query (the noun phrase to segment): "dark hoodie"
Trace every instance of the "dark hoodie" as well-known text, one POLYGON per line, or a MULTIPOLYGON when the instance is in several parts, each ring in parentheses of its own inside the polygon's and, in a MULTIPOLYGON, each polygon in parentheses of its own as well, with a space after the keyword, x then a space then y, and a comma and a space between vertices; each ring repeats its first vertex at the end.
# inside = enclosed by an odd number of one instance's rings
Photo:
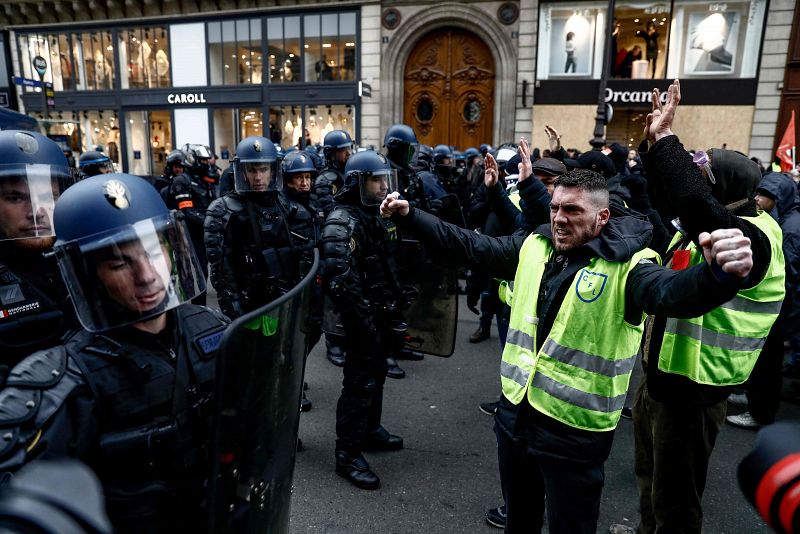
MULTIPOLYGON (((625 262, 650 242, 653 228, 644 216, 617 206, 612 206, 612 216, 600 235, 582 246, 563 253, 553 252, 546 265, 537 313, 540 318, 537 335, 539 346, 546 339, 576 274, 596 256, 615 262, 625 262)), ((626 320, 634 324, 640 321, 642 313, 670 313, 674 316, 689 317, 704 313, 735 295, 736 288, 716 281, 706 264, 682 271, 666 270, 651 262, 641 262, 629 275, 626 288, 626 320)), ((448 224, 419 210, 412 210, 407 217, 394 216, 398 227, 416 236, 429 246, 447 252, 450 258, 462 265, 485 268, 494 277, 513 281, 517 269, 521 247, 527 236, 488 237, 448 224)), ((613 432, 590 432, 570 427, 534 410, 526 401, 514 406, 502 396, 497 418, 498 427, 510 435, 527 440, 529 446, 543 454, 585 462, 602 462, 608 457, 613 439, 613 432)), ((536 232, 552 240, 550 224, 536 228, 536 232)))
POLYGON ((787 288, 792 287, 796 292, 800 283, 800 199, 794 180, 782 173, 771 172, 765 175, 757 189, 774 198, 776 205, 777 219, 781 227, 783 235, 783 249, 786 266, 786 280, 787 288))

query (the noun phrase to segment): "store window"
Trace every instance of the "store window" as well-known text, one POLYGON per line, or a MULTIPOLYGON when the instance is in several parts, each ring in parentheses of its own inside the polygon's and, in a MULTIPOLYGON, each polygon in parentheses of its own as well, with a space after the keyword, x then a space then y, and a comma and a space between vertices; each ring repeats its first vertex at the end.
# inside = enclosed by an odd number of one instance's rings
POLYGON ((154 27, 142 27, 118 31, 118 44, 121 66, 121 88, 155 88, 171 86, 170 71, 168 33, 165 27, 161 26, 154 27))
POLYGON ((356 41, 355 30, 356 18, 355 13, 309 15, 304 17, 304 49, 305 77, 306 81, 343 81, 355 79, 355 61, 356 41))
MULTIPOLYGON (((638 3, 628 0, 616 4, 611 45, 607 51, 611 77, 640 79, 659 78, 723 77, 755 78, 767 0, 743 0, 721 3, 710 3, 699 0, 654 1, 638 3)), ((605 46, 606 11, 603 3, 585 2, 572 7, 561 3, 541 4, 537 73, 538 79, 595 78, 601 77, 605 46)))
POLYGON ((270 73, 270 83, 285 83, 301 81, 300 56, 300 16, 278 17, 267 19, 267 30, 270 73))
POLYGON ((612 77, 641 79, 646 78, 664 78, 670 23, 670 2, 649 4, 616 3, 614 30, 612 34, 610 54, 610 72, 612 77))
POLYGON ((126 121, 126 126, 128 167, 127 172, 141 176, 151 176, 162 175, 167 155, 172 149, 172 124, 169 110, 151 110, 149 111, 130 111, 125 113, 126 121))
POLYGON ((211 85, 259 84, 262 82, 262 75, 263 57, 261 47, 262 33, 260 19, 243 19, 237 20, 220 21, 207 23, 209 67, 211 85))
POLYGON ((114 88, 114 80, 115 56, 110 32, 86 32, 88 33, 73 34, 73 39, 80 43, 78 47, 80 58, 76 58, 76 63, 83 66, 79 88, 84 88, 90 90, 108 90, 114 88))
POLYGON ((685 78, 694 77, 730 77, 755 78, 767 0, 758 0, 738 2, 711 3, 688 0, 675 0, 674 13, 669 53, 668 76, 685 78))
MULTIPOLYGON (((43 81, 51 83, 56 91, 75 90, 77 83, 75 76, 73 57, 71 51, 69 34, 20 34, 18 41, 22 71, 22 76, 30 79, 39 80, 38 74, 32 66, 33 57, 40 56, 47 60, 48 68, 43 81)), ((26 87, 26 91, 33 91, 32 87, 26 87)))
POLYGON ((355 139, 355 111, 352 105, 331 104, 320 104, 316 105, 272 107, 269 112, 269 122, 265 131, 272 141, 278 143, 285 148, 292 146, 299 147, 302 139, 303 146, 310 144, 322 144, 325 136, 328 132, 335 130, 343 130, 348 132, 351 138, 355 139))
POLYGON ((539 31, 539 45, 537 75, 539 79, 566 78, 599 78, 602 71, 606 14, 605 3, 587 3, 580 3, 579 8, 561 4, 542 4, 539 31))
POLYGON ((235 149, 239 141, 249 136, 263 136, 263 112, 259 109, 214 109, 213 114, 214 144, 213 148, 219 159, 218 164, 222 169, 226 168, 227 162, 235 156, 235 149))

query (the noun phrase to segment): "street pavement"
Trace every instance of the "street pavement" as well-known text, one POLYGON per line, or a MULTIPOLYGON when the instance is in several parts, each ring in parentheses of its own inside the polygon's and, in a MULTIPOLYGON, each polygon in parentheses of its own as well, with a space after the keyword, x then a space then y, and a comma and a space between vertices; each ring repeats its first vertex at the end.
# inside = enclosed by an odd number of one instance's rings
MULTIPOLYGON (((316 533, 335 534, 483 533, 502 532, 484 522, 485 511, 502 503, 497 466, 493 419, 478 410, 479 403, 496 399, 499 391, 499 343, 494 328, 490 340, 470 345, 466 339, 477 327, 477 317, 466 309, 462 297, 455 354, 450 358, 427 357, 421 362, 400 361, 408 376, 400 380, 387 379, 384 398, 383 425, 405 439, 405 449, 397 452, 369 453, 365 455, 382 482, 379 491, 361 491, 334 474, 335 408, 341 385, 342 370, 330 364, 325 357, 323 340, 310 353, 306 374, 313 411, 301 415, 300 434, 304 449, 297 454, 291 515, 292 534, 316 533)), ((750 534, 770 532, 742 495, 735 476, 739 460, 751 449, 757 433, 725 425, 712 458, 704 502, 704 532, 711 534, 750 534)), ((623 419, 619 424, 612 453, 606 465, 606 476, 598 532, 607 532, 609 524, 618 522, 635 526, 638 520, 636 479, 634 475, 632 421, 623 419)), ((783 403, 777 419, 800 422, 800 406, 783 403)), ((742 410, 731 406, 728 413, 737 413, 742 410)))

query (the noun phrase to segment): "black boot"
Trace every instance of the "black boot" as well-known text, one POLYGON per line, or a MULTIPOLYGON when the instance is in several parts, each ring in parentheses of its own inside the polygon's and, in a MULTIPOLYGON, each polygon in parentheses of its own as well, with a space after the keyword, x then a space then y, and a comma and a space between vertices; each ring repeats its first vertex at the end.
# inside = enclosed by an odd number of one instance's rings
POLYGON ((405 377, 405 371, 401 368, 399 366, 396 359, 393 357, 386 357, 387 365, 387 371, 386 376, 390 378, 401 379, 405 377))
POLYGON ((303 391, 302 396, 301 403, 300 407, 302 412, 307 412, 311 410, 313 406, 312 402, 306 397, 306 395, 305 391, 303 391))
POLYGON ((404 443, 403 438, 399 436, 391 434, 383 427, 379 426, 376 430, 369 432, 362 446, 362 450, 367 451, 395 451, 403 449, 404 443))
POLYGON ((335 451, 336 461, 336 465, 335 470, 338 475, 346 479, 359 488, 369 490, 377 489, 380 485, 380 481, 377 475, 371 471, 368 463, 361 453, 352 454, 342 450, 335 451))
POLYGON ((326 336, 327 358, 332 364, 339 367, 343 367, 345 363, 345 353, 343 347, 336 342, 331 342, 331 336, 326 336))

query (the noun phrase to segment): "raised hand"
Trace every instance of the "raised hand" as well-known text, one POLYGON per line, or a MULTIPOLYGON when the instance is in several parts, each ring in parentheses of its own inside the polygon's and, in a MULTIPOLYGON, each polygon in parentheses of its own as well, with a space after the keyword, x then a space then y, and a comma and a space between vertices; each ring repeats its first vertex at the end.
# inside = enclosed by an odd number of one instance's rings
POLYGON ((497 184, 499 176, 497 162, 491 154, 487 153, 487 154, 484 160, 485 171, 484 174, 484 183, 487 188, 490 188, 497 184))
POLYGON ((673 135, 671 128, 681 96, 680 91, 680 81, 677 79, 668 87, 666 103, 662 106, 661 101, 661 92, 655 87, 652 92, 652 112, 646 116, 644 135, 649 141, 655 142, 666 136, 673 135))
POLYGON ((545 132, 548 137, 549 148, 552 153, 559 151, 561 147, 560 141, 561 137, 557 131, 552 127, 548 125, 545 125, 545 132))
POLYGON ((712 233, 704 232, 699 235, 699 243, 703 250, 704 255, 709 265, 713 260, 721 267, 724 272, 743 278, 749 274, 753 266, 751 242, 738 228, 716 230, 712 233))
POLYGON ((520 139, 518 152, 520 156, 521 160, 518 166, 518 181, 521 182, 532 176, 532 165, 530 157, 530 148, 527 141, 523 136, 520 139))

